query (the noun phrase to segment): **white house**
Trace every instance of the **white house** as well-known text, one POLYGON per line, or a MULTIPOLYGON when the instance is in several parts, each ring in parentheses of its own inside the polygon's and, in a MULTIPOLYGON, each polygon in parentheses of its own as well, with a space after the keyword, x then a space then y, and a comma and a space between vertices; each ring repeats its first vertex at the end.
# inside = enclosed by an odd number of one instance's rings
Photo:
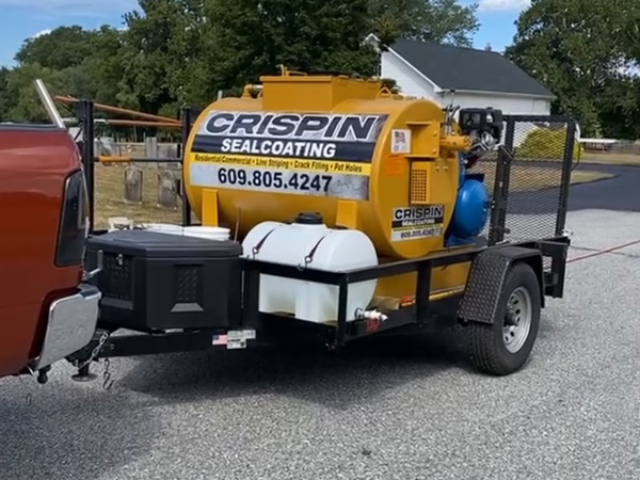
MULTIPOLYGON (((403 95, 433 99, 443 106, 451 103, 453 89, 454 103, 464 108, 489 107, 502 110, 506 114, 549 115, 554 95, 546 88, 501 54, 497 52, 403 39, 398 41, 381 52, 380 77, 395 79, 403 95)), ((376 35, 369 35, 365 41, 377 47, 379 43, 376 35)))

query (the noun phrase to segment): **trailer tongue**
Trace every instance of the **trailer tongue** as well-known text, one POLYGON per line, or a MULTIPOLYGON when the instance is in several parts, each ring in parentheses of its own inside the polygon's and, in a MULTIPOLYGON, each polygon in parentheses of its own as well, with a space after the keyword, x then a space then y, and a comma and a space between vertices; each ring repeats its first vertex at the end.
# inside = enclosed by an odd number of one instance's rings
POLYGON ((523 367, 534 345, 545 296, 562 297, 568 238, 563 235, 575 124, 565 118, 504 116, 496 109, 443 110, 430 100, 406 98, 389 93, 378 81, 327 75, 293 75, 285 70, 281 76, 263 77, 260 95, 254 99, 246 88, 243 97, 219 99, 198 116, 185 142, 183 158, 184 184, 189 204, 204 226, 217 228, 216 238, 206 238, 198 227, 174 227, 172 231, 133 230, 92 236, 88 244, 89 265, 103 258, 103 269, 95 280, 102 293, 100 326, 92 345, 69 358, 87 376, 89 363, 98 358, 294 342, 319 341, 331 348, 343 347, 352 340, 401 328, 408 333, 430 326, 435 315, 445 315, 468 326, 475 366, 495 375, 512 373, 523 367), (552 188, 552 212, 508 226, 510 179, 519 166, 514 150, 514 132, 518 122, 554 123, 567 129, 565 155, 552 164, 560 172, 552 188), (485 184, 486 171, 494 177, 492 193, 485 184), (120 329, 134 330, 133 334, 119 335, 120 329), (479 174, 473 168, 485 165, 479 174))

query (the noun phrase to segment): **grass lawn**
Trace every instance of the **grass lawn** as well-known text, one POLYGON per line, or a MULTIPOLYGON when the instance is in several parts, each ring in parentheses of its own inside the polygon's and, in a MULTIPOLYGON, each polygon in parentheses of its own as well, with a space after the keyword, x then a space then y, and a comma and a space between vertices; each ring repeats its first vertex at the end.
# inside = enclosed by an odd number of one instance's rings
POLYGON ((96 164, 95 177, 96 181, 95 194, 96 205, 95 210, 95 229, 108 228, 108 218, 122 216, 130 218, 136 223, 151 222, 181 224, 180 198, 178 201, 179 207, 176 211, 157 207, 158 178, 157 177, 159 170, 153 166, 142 166, 143 174, 143 203, 139 205, 128 204, 124 199, 124 179, 125 165, 119 164, 106 165, 102 164, 96 164))
MULTIPOLYGON (((157 177, 159 170, 153 166, 146 165, 141 167, 143 171, 143 203, 139 205, 128 204, 124 199, 124 176, 125 166, 121 164, 113 164, 108 166, 101 164, 96 164, 96 194, 95 229, 108 228, 108 219, 112 217, 125 216, 137 223, 151 222, 181 224, 180 200, 178 200, 179 207, 176 211, 158 207, 157 202, 158 181, 157 177)), ((526 167, 520 165, 512 170, 511 185, 511 191, 531 191, 556 186, 560 181, 560 169, 550 169, 536 166, 526 167)), ((594 171, 579 170, 572 172, 572 185, 612 177, 612 175, 594 171)), ((492 191, 494 183, 495 164, 480 162, 472 171, 485 173, 487 186, 492 191)))

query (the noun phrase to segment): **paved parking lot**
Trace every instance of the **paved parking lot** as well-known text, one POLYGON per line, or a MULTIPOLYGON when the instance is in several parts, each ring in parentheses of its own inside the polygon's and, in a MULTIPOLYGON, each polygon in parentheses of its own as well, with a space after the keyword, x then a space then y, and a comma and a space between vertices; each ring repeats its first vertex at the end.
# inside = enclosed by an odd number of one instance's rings
MULTIPOLYGON (((110 391, 102 390, 99 382, 78 385, 69 378, 72 372, 65 364, 56 367, 49 384, 43 387, 28 379, 10 379, 0 383, 0 480, 100 480, 321 479, 457 479, 517 479, 636 480, 640 471, 640 314, 640 244, 614 253, 570 264, 565 300, 550 301, 530 363, 518 374, 505 378, 486 377, 468 370, 461 347, 442 351, 425 342, 388 341, 365 344, 339 358, 304 351, 268 352, 225 352, 114 360, 111 366, 115 383, 110 391)), ((573 257, 640 238, 640 213, 584 210, 570 212, 567 225, 574 233, 573 257)), ((448 337, 459 338, 456 329, 448 337)))

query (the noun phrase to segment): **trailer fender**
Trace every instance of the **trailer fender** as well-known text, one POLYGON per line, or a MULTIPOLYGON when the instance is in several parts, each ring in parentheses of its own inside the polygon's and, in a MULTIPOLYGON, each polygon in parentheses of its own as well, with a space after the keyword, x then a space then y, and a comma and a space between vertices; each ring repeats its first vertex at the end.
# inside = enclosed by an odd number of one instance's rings
MULTIPOLYGON (((506 275, 512 264, 519 262, 524 262, 531 266, 537 275, 541 292, 544 292, 543 277, 543 267, 542 254, 538 249, 510 246, 503 246, 499 247, 491 247, 481 254, 473 262, 468 277, 464 295, 460 303, 458 314, 459 319, 465 322, 474 322, 492 324, 495 318, 506 275)), ((544 294, 540 294, 541 307, 544 307, 544 294)))

